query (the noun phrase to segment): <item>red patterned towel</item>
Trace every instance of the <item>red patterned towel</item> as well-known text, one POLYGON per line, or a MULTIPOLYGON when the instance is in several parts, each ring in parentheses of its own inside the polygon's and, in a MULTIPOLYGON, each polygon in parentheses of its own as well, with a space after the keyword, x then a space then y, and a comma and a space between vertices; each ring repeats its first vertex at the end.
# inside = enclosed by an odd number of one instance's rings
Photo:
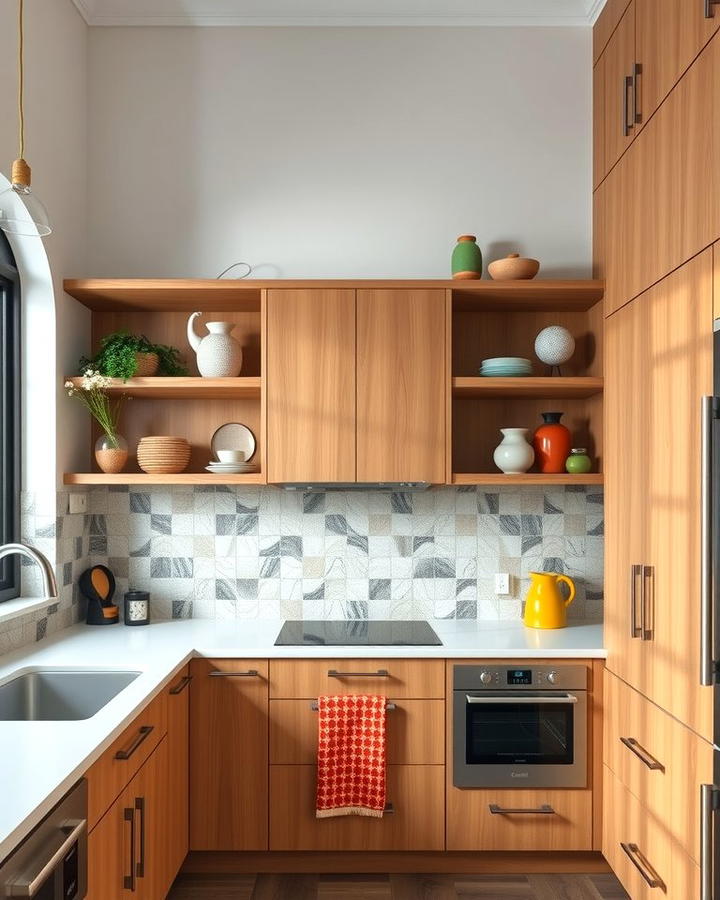
POLYGON ((318 701, 318 769, 316 815, 320 818, 347 815, 382 817, 386 801, 386 739, 385 735, 386 697, 374 695, 342 695, 338 696, 319 696, 318 701))

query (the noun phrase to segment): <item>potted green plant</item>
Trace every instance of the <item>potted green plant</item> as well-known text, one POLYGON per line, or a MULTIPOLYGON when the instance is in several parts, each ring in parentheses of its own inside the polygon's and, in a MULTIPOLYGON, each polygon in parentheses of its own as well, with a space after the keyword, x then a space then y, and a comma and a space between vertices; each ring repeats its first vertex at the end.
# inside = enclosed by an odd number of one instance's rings
POLYGON ((99 371, 88 368, 83 373, 78 385, 69 379, 64 385, 69 396, 79 399, 99 424, 103 432, 95 446, 95 455, 99 468, 104 472, 113 474, 122 471, 128 457, 128 445, 123 436, 119 434, 118 427, 119 416, 126 396, 122 394, 112 401, 107 391, 111 384, 110 379, 102 375, 99 371))
POLYGON ((134 335, 126 331, 118 331, 102 338, 99 351, 92 359, 82 358, 79 365, 82 372, 89 368, 106 377, 127 379, 136 376, 162 375, 167 376, 182 376, 187 374, 187 370, 182 363, 179 350, 171 346, 153 343, 143 335, 134 335))

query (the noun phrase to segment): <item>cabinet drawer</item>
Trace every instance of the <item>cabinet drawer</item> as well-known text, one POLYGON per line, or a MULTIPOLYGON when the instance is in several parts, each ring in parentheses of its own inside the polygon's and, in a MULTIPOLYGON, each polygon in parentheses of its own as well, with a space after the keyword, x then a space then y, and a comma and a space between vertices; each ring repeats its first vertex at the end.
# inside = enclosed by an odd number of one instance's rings
POLYGON ((91 767, 86 774, 88 785, 88 830, 92 829, 151 754, 167 731, 167 697, 164 691, 152 701, 91 767))
POLYGON ((712 746, 617 678, 608 674, 606 683, 605 704, 604 761, 617 777, 653 814, 690 857, 699 862, 700 784, 712 782, 713 760, 712 746))
MULTIPOLYGON (((389 764, 410 764, 445 765, 445 707, 444 700, 433 700, 393 700, 395 708, 387 712, 387 758, 389 764)), ((270 763, 275 764, 300 764, 315 765, 317 758, 317 712, 311 709, 311 701, 306 699, 300 700, 277 699, 270 701, 270 763)))
POLYGON ((697 865, 672 838, 667 827, 667 820, 661 819, 649 812, 606 766, 604 772, 603 854, 633 900, 655 900, 659 897, 665 897, 669 900, 685 900, 699 896, 700 871, 697 865), (651 886, 652 881, 658 881, 655 887, 651 886), (631 855, 623 849, 623 843, 631 855))
POLYGON ((401 850, 431 851, 444 849, 444 766, 388 766, 387 800, 393 804, 394 812, 381 818, 354 816, 318 819, 315 815, 316 768, 312 766, 271 765, 270 770, 270 849, 281 851, 366 851, 401 850))
POLYGON ((444 660, 356 659, 339 658, 319 660, 270 660, 270 698, 315 698, 320 695, 349 694, 381 694, 391 698, 444 698, 444 660), (374 675, 380 671, 388 674, 374 675))
POLYGON ((502 851, 507 850, 540 851, 592 850, 592 791, 588 790, 462 790, 451 787, 448 794, 447 849, 455 851, 480 850, 502 851), (527 812, 524 810, 538 810, 548 805, 554 812, 527 812))

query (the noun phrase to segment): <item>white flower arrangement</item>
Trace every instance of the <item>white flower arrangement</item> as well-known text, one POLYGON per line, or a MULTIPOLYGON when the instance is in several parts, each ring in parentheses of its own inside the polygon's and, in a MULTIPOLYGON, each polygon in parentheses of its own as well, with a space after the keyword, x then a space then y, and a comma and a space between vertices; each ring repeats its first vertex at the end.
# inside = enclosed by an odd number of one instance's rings
POLYGON ((112 379, 104 376, 98 371, 89 368, 83 371, 79 386, 71 380, 66 381, 64 385, 69 397, 75 397, 84 404, 90 413, 100 425, 112 445, 118 446, 118 420, 126 397, 123 393, 112 403, 107 391, 112 384, 112 379))

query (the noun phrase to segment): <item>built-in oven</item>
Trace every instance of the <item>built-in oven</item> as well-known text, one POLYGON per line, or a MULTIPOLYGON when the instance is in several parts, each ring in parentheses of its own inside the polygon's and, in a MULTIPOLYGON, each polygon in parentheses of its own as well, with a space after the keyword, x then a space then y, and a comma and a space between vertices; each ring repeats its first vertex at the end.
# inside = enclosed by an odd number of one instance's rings
POLYGON ((0 896, 16 898, 33 898, 37 900, 84 900, 87 889, 87 783, 83 779, 55 806, 30 834, 0 865, 0 896))
POLYGON ((587 782, 588 715, 587 710, 587 668, 582 665, 533 666, 521 663, 506 665, 455 665, 453 679, 453 784, 462 788, 534 787, 575 788, 585 787, 587 782))

